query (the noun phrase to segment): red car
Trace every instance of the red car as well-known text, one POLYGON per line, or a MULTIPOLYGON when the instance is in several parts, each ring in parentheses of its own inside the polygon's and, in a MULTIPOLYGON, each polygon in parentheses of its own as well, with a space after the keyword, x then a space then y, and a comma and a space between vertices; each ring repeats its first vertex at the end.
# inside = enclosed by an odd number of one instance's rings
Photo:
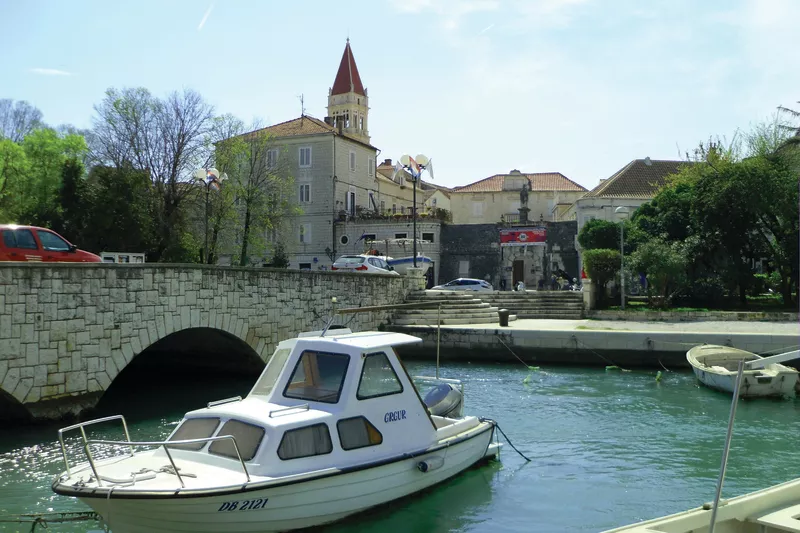
POLYGON ((97 255, 81 250, 56 233, 48 229, 32 226, 0 225, 0 261, 43 262, 101 262, 101 258, 97 255))

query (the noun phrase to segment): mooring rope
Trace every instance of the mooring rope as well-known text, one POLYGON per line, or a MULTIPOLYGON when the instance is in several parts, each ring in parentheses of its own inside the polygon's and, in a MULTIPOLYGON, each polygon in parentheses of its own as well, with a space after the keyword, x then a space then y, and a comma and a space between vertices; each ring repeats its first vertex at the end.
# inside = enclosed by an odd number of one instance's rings
POLYGON ((623 368, 604 356, 594 350, 579 339, 578 339, 576 335, 572 335, 572 339, 575 340, 576 344, 579 343, 591 352, 593 353, 609 364, 610 366, 615 367, 625 372, 629 372, 629 370, 623 368))
POLYGON ((20 524, 27 523, 31 523, 31 527, 29 531, 33 533, 36 529, 38 525, 45 529, 49 529, 49 524, 88 521, 94 521, 98 522, 102 519, 98 513, 90 511, 84 512, 61 512, 41 514, 31 514, 13 515, 0 517, 0 523, 15 523, 20 524))
POLYGON ((492 423, 503 436, 511 447, 515 451, 527 462, 529 462, 532 460, 527 457, 519 450, 518 450, 504 432, 496 421, 492 419, 486 417, 478 419, 483 422, 488 422, 492 423))

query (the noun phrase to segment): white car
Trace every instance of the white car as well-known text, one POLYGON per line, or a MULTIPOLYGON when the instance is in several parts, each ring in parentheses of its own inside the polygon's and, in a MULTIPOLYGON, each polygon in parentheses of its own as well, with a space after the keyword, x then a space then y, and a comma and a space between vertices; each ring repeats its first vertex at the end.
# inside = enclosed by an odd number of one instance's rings
POLYGON ((467 278, 458 278, 443 285, 435 286, 430 290, 460 290, 483 291, 492 291, 494 290, 491 284, 483 280, 467 278))
POLYGON ((345 255, 336 260, 330 270, 337 271, 361 272, 367 274, 377 274, 400 275, 385 260, 377 256, 363 255, 345 255))

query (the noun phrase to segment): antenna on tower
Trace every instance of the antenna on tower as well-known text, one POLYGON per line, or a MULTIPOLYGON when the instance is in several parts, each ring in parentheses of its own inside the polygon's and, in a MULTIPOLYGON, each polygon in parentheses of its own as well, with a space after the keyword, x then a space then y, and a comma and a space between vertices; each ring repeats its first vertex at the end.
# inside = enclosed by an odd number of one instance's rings
POLYGON ((298 96, 299 101, 300 99, 301 107, 301 117, 305 115, 304 99, 304 95, 302 94, 298 96))

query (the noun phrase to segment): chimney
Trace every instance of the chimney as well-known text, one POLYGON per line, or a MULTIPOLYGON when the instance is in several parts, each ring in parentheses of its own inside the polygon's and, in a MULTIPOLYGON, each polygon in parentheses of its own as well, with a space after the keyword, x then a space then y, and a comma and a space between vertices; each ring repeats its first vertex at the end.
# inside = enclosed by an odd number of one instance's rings
POLYGON ((383 165, 390 166, 391 168, 392 164, 392 160, 391 158, 387 158, 386 160, 385 158, 383 165))
POLYGON ((644 164, 647 166, 652 166, 652 162, 649 156, 644 159, 644 164))
POLYGON ((338 126, 338 133, 339 135, 343 135, 343 131, 344 121, 341 117, 340 119, 336 121, 336 125, 338 126))
POLYGON ((519 175, 522 173, 517 169, 512 169, 509 174, 514 175, 519 175))
POLYGON ((325 116, 327 117, 324 117, 324 122, 329 125, 332 126, 333 126, 333 118, 329 116, 325 116))

